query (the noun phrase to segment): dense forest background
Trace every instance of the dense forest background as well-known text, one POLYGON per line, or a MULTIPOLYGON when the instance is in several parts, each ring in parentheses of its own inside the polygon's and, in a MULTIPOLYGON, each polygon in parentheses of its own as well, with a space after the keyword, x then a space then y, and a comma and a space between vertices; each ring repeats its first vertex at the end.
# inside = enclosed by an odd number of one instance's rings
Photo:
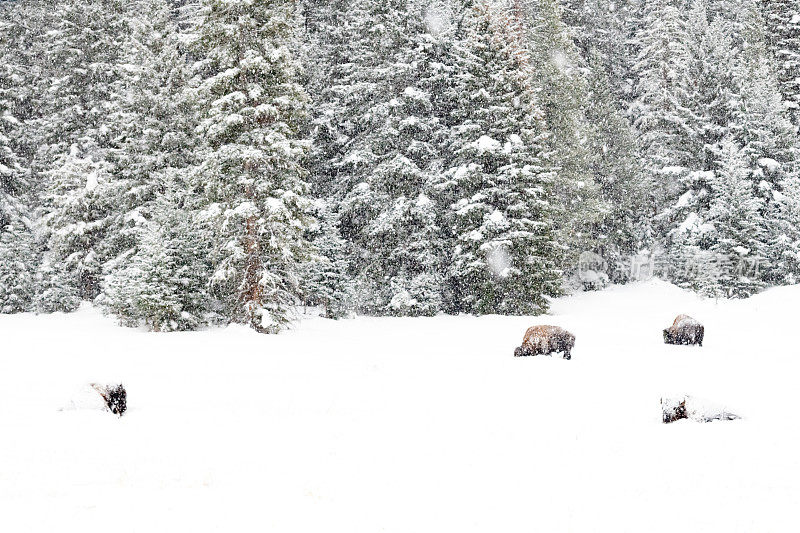
POLYGON ((745 297, 765 287, 800 282, 800 175, 798 171, 798 124, 800 120, 800 0, 198 0, 0 0, 0 312, 68 312, 91 300, 129 324, 160 330, 186 330, 214 323, 242 322, 267 333, 283 329, 298 304, 319 305, 333 318, 353 312, 383 315, 466 313, 538 314, 546 311, 548 299, 569 290, 630 281, 643 260, 662 278, 713 297, 745 297), (585 255, 603 266, 580 276, 585 255))

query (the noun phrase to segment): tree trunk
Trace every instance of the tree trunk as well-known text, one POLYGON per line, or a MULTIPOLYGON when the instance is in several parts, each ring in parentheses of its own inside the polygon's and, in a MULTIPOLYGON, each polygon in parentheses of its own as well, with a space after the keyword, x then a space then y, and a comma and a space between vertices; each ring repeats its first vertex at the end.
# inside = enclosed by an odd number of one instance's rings
POLYGON ((258 312, 263 306, 263 289, 260 283, 261 277, 261 265, 260 251, 256 226, 256 216, 249 216, 246 221, 246 226, 245 245, 247 256, 245 268, 245 273, 241 299, 246 312, 248 321, 253 328, 259 331, 261 330, 261 318, 258 312))

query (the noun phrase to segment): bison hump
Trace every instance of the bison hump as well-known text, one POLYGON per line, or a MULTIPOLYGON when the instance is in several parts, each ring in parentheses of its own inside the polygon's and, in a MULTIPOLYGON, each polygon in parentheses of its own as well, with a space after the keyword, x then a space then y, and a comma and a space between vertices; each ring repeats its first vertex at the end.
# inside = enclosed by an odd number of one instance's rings
POLYGON ((675 320, 673 324, 674 327, 689 326, 699 325, 698 321, 687 315, 679 315, 675 320))

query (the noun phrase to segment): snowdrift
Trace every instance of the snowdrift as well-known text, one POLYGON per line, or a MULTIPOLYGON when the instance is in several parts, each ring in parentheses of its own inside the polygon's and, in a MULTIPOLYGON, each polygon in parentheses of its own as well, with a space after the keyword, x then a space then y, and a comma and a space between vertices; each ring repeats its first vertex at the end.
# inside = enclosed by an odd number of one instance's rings
POLYGON ((800 422, 795 415, 800 396, 795 318, 800 287, 777 288, 745 301, 707 301, 662 282, 650 282, 558 299, 547 317, 507 317, 361 318, 339 321, 310 317, 279 336, 260 335, 240 327, 192 333, 157 334, 122 328, 89 307, 70 315, 0 315, 0 500, 5 531, 178 531, 373 532, 688 531, 793 531, 800 492, 800 422), (727 423, 662 423, 660 400, 665 393, 686 394, 728 405, 743 419, 727 423), (572 359, 511 356, 527 327, 542 323, 558 325, 577 335, 572 359), (82 384, 123 382, 132 396, 121 419, 93 409, 59 411, 82 384), (706 327, 703 348, 664 345, 661 330, 680 312, 693 316, 706 327))

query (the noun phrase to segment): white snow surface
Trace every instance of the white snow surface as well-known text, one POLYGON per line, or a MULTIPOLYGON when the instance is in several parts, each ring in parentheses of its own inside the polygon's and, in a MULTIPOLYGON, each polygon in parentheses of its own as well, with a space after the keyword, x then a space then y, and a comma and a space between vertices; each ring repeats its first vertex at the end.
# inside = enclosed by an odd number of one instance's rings
POLYGON ((335 321, 308 316, 286 333, 268 337, 238 326, 200 332, 160 334, 122 328, 89 306, 73 314, 0 316, 0 497, 3 531, 205 532, 209 531, 342 532, 707 532, 795 531, 800 492, 800 397, 796 318, 800 286, 773 289, 745 301, 706 300, 655 280, 555 300, 549 317, 507 317, 359 318, 335 321), (730 422, 661 424, 660 398, 666 395, 695 395, 732 408, 743 419, 730 422), (527 326, 547 323, 568 328, 577 338, 571 362, 557 357, 513 357, 527 326), (121 419, 97 409, 60 410, 89 382, 122 382, 127 387, 129 410, 121 419), (696 317, 706 328, 704 347, 665 346, 661 333, 680 312, 696 317))

